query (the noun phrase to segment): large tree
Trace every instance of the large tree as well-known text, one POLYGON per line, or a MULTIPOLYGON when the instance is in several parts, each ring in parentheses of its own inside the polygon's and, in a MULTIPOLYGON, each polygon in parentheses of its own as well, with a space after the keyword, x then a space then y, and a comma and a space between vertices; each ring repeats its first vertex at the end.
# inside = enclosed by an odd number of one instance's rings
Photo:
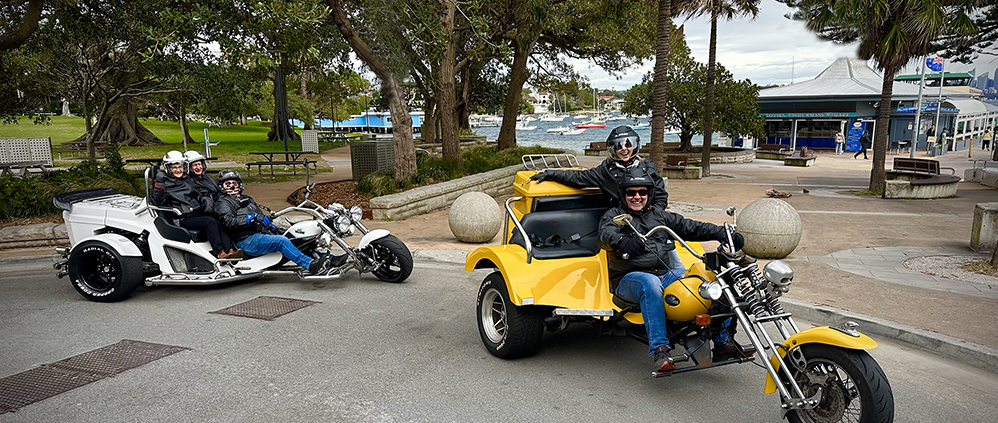
POLYGON ((39 23, 42 18, 45 0, 5 0, 0 3, 0 51, 10 50, 20 46, 38 29, 39 23))
POLYGON ((668 60, 671 44, 670 40, 673 26, 672 21, 672 0, 658 0, 657 31, 655 50, 654 80, 658 81, 653 88, 653 97, 650 142, 650 158, 660 170, 664 164, 662 154, 664 146, 665 123, 668 99, 667 73, 668 69, 668 60))
POLYGON ((796 9, 790 17, 805 22, 808 29, 823 39, 843 43, 858 42, 858 55, 861 59, 874 61, 876 65, 884 74, 874 142, 874 161, 868 190, 878 192, 883 191, 885 184, 885 162, 888 143, 888 131, 892 102, 893 81, 896 74, 909 63, 941 48, 938 42, 972 38, 977 34, 975 25, 970 16, 978 0, 779 0, 796 9))
POLYGON ((717 74, 716 62, 717 24, 718 19, 730 20, 740 16, 751 15, 753 19, 758 16, 759 10, 758 6, 760 0, 676 0, 673 6, 679 14, 694 17, 709 15, 710 22, 709 54, 706 85, 706 92, 704 98, 704 121, 702 126, 703 144, 701 161, 703 176, 710 176, 710 153, 714 127, 713 123, 715 96, 715 81, 717 74))

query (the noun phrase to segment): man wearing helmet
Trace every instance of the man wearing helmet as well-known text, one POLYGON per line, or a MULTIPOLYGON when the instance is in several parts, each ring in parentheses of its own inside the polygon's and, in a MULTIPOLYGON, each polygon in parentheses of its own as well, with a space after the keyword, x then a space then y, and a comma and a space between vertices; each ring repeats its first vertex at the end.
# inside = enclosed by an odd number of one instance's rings
POLYGON ((279 251, 287 258, 312 274, 323 273, 334 267, 341 266, 346 260, 346 255, 338 256, 325 255, 319 259, 314 259, 304 254, 294 246, 290 239, 284 236, 270 233, 279 230, 262 211, 252 198, 244 194, 241 178, 238 172, 230 169, 219 173, 218 184, 224 193, 216 202, 215 210, 224 225, 230 232, 240 248, 250 255, 256 256, 279 251))
MULTIPOLYGON (((640 304, 649 343, 649 354, 654 356, 655 372, 668 372, 676 369, 669 354, 671 349, 667 335, 663 290, 680 276, 671 271, 669 251, 675 250, 675 245, 669 234, 663 230, 650 236, 647 244, 628 226, 619 226, 612 221, 615 216, 626 213, 633 217, 631 224, 642 234, 659 225, 667 226, 683 239, 690 241, 727 241, 724 228, 713 224, 691 220, 652 205, 656 194, 654 180, 636 168, 632 173, 625 174, 619 184, 620 204, 604 213, 600 223, 598 243, 607 253, 611 293, 627 301, 640 304)), ((735 356, 743 353, 723 329, 715 338, 714 359, 735 356)), ((740 250, 744 243, 743 235, 736 233, 733 238, 735 248, 740 250)), ((728 326, 728 331, 733 331, 733 326, 728 326)))
POLYGON ((612 205, 618 202, 618 183, 625 174, 636 168, 640 169, 650 176, 654 182, 655 198, 655 204, 660 205, 663 210, 667 207, 668 194, 665 189, 664 181, 657 172, 655 164, 649 160, 645 160, 639 157, 640 141, 638 134, 628 126, 621 126, 612 130, 606 141, 609 157, 596 167, 584 170, 546 170, 531 176, 529 180, 540 182, 545 181, 552 181, 575 187, 599 187, 603 193, 613 199, 612 205))
POLYGON ((153 204, 177 209, 180 213, 177 217, 180 227, 203 231, 206 235, 212 248, 212 254, 221 259, 241 257, 243 252, 237 250, 217 219, 205 214, 213 212, 201 200, 201 196, 186 180, 188 168, 186 158, 178 151, 174 150, 166 153, 162 162, 166 172, 156 172, 154 186, 151 195, 153 204))

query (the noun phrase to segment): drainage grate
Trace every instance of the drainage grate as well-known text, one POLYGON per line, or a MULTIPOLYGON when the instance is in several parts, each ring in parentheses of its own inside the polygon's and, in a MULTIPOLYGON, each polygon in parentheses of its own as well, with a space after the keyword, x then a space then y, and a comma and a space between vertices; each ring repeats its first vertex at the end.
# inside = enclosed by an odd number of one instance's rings
POLYGON ((219 310, 210 312, 210 313, 245 317, 270 321, 279 317, 297 310, 320 302, 277 297, 261 296, 252 300, 219 310))
POLYGON ((30 370, 0 379, 0 414, 16 410, 22 407, 137 367, 184 350, 189 348, 129 340, 123 340, 118 343, 77 355, 64 360, 40 366, 30 370))

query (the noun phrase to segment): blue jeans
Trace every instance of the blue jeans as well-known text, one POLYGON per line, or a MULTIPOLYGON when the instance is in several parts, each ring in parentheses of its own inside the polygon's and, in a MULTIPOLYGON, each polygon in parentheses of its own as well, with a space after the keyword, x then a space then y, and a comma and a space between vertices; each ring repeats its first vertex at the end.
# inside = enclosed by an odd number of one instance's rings
POLYGON ((843 153, 843 146, 845 145, 838 143, 836 143, 836 147, 835 154, 838 155, 843 153))
POLYGON ((686 269, 679 256, 678 251, 674 249, 669 252, 670 267, 672 272, 676 275, 677 279, 681 279, 685 275, 686 269))
POLYGON ((299 266, 307 270, 312 263, 312 259, 302 253, 292 244, 291 240, 283 236, 267 234, 257 233, 237 243, 238 247, 243 249, 247 255, 258 256, 279 251, 287 258, 294 262, 299 266))
POLYGON ((661 276, 656 276, 652 274, 643 272, 629 272, 621 279, 614 294, 627 301, 640 304, 649 343, 649 355, 653 354, 654 350, 661 346, 669 347, 669 342, 666 330, 666 318, 663 294, 664 289, 677 279, 671 272, 661 276))

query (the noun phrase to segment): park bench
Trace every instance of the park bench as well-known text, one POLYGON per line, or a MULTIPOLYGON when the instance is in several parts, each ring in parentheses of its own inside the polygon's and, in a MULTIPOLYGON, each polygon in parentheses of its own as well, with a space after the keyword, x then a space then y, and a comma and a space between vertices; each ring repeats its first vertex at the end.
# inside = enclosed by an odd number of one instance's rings
POLYGON ((685 170, 687 166, 688 162, 688 158, 684 156, 675 156, 671 155, 666 157, 666 161, 662 168, 664 170, 685 170))
POLYGON ((692 163, 694 159, 681 155, 669 155, 665 157, 665 162, 662 167, 661 176, 670 179, 702 179, 702 167, 697 166, 692 163))
POLYGON ((885 173, 887 178, 883 198, 943 198, 955 196, 958 183, 962 179, 955 175, 955 169, 947 167, 940 167, 939 162, 935 160, 910 158, 894 158, 893 169, 885 173), (941 169, 950 170, 950 175, 940 174, 941 169))
POLYGON ((591 142, 589 147, 584 149, 584 154, 588 156, 600 156, 606 151, 607 147, 605 141, 599 141, 595 142, 591 142))
POLYGON ((788 146, 780 144, 760 144, 756 150, 756 158, 760 159, 783 160, 785 157, 794 154, 790 150, 788 146))
POLYGON ((23 176, 28 174, 31 169, 36 168, 44 172, 53 165, 52 160, 52 150, 50 138, 0 138, 0 176, 12 175, 19 169, 18 175, 23 176))
POLYGON ((812 166, 816 159, 816 155, 810 151, 807 147, 803 147, 798 151, 794 152, 784 157, 783 160, 785 166, 799 166, 803 167, 812 166))

